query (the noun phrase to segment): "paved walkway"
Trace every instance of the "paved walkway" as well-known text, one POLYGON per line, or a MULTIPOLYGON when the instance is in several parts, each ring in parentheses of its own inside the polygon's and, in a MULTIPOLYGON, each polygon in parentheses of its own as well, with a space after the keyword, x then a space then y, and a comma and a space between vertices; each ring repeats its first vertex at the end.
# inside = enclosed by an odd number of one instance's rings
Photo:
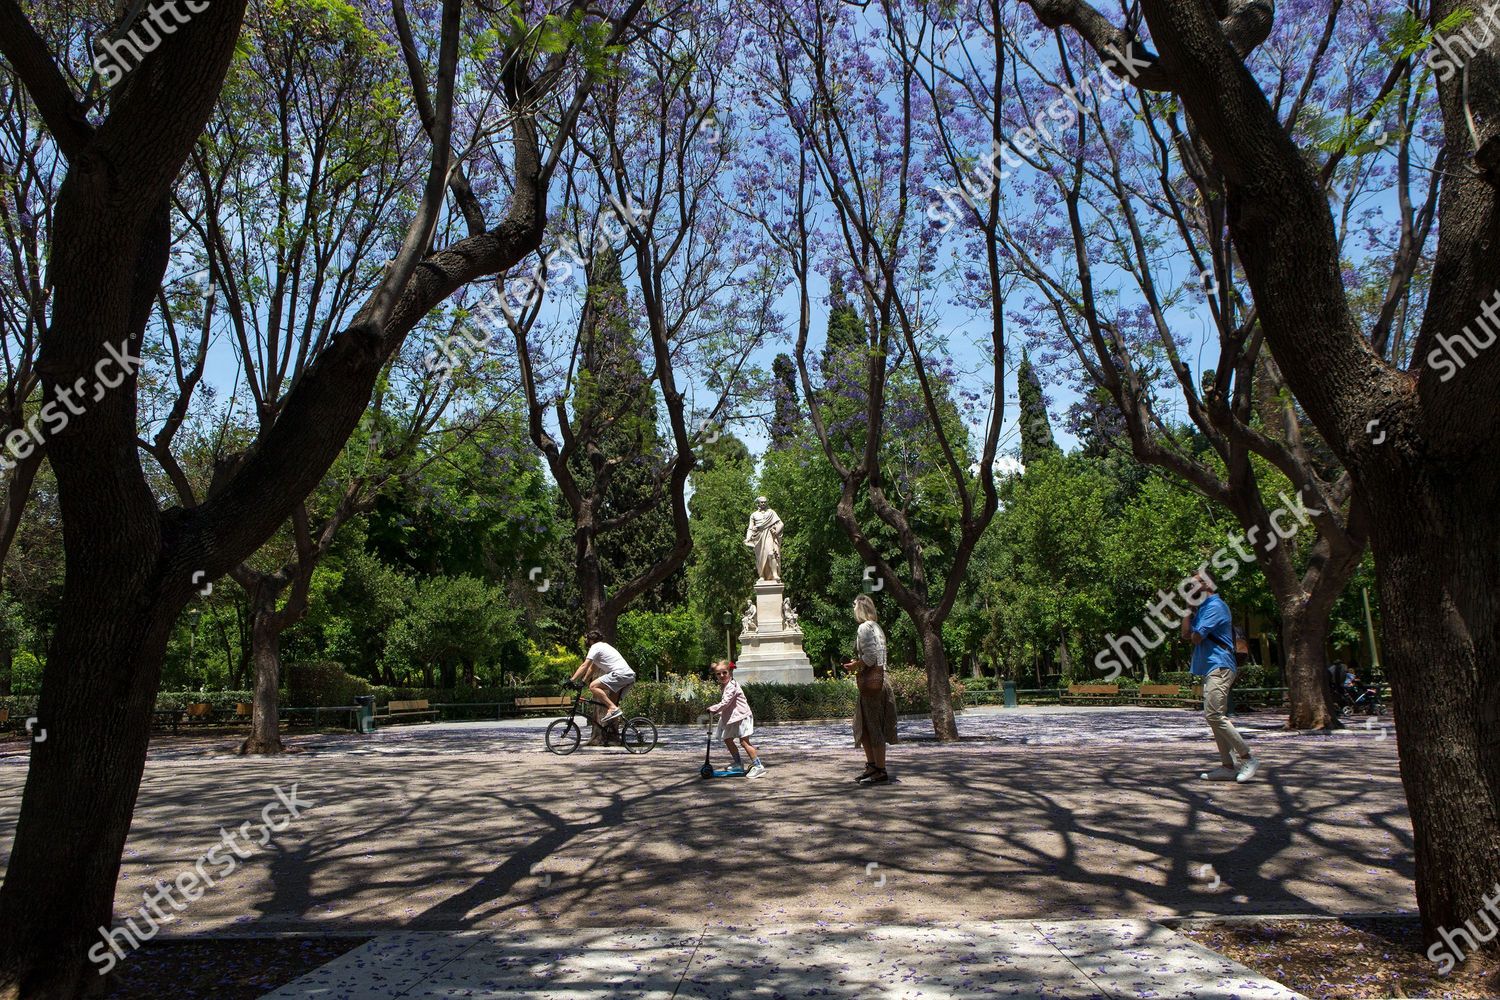
MULTIPOLYGON (((937 744, 924 721, 903 724, 908 739, 891 751, 892 784, 862 789, 850 781, 862 764, 845 724, 767 727, 757 734, 770 768, 765 780, 700 780, 703 730, 669 726, 658 750, 642 757, 595 747, 561 759, 544 751, 537 723, 406 727, 373 735, 294 737, 299 752, 268 760, 233 756, 233 740, 161 740, 150 752, 116 891, 116 924, 142 907, 142 897, 194 867, 228 830, 258 824, 277 787, 297 787, 303 815, 267 839, 163 929, 163 936, 334 932, 381 938, 329 971, 384 968, 411 993, 351 992, 324 985, 320 1000, 402 995, 492 996, 556 996, 965 997, 1002 987, 1019 996, 1262 996, 1236 985, 1245 972, 1211 963, 1198 948, 1146 922, 1175 916, 1397 912, 1414 908, 1411 832, 1392 738, 1359 727, 1333 735, 1289 734, 1270 713, 1239 720, 1265 767, 1248 785, 1199 781, 1215 752, 1200 715, 1173 710, 1039 709, 964 713, 958 744, 937 744), (1205 981, 1189 980, 1177 961, 1200 962, 1205 981), (1124 926, 1117 941, 1099 936, 1106 926, 1124 926)), ((8 847, 25 772, 25 757, 0 760, 0 852, 8 847)))
POLYGON ((608 997, 716 1000, 820 997, 868 1000, 962 1000, 985 997, 1115 1000, 1119 998, 1196 998, 1202 1000, 1291 1000, 1301 996, 1157 924, 1139 920, 1055 922, 989 922, 956 926, 889 926, 842 930, 813 926, 737 934, 706 928, 686 932, 591 929, 560 933, 410 933, 384 936, 272 993, 263 1000, 375 1000, 446 997, 493 998, 523 996, 537 1000, 597 1000, 608 997))

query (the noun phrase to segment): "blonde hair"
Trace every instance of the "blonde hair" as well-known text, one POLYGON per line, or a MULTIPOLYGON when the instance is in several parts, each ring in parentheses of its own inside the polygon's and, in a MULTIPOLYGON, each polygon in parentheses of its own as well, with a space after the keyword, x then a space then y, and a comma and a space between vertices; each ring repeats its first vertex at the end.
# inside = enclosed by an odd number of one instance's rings
POLYGON ((726 667, 732 676, 735 669, 735 664, 729 660, 721 659, 714 662, 711 667, 711 672, 716 673, 720 667, 726 667))
POLYGON ((867 594, 860 594, 855 598, 854 607, 854 615, 857 622, 861 623, 868 622, 878 622, 876 607, 872 599, 867 594))

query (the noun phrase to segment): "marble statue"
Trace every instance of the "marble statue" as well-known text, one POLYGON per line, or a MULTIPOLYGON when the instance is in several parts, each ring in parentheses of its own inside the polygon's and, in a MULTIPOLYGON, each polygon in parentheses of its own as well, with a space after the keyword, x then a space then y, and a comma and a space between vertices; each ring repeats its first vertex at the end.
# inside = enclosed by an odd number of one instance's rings
POLYGON ((800 631, 799 620, 799 615, 788 599, 783 598, 782 606, 783 624, 783 628, 787 631, 800 631))
POLYGON ((756 604, 754 599, 748 599, 745 610, 742 615, 742 634, 753 633, 757 631, 758 622, 756 604))
POLYGON ((756 499, 757 509, 751 515, 744 542, 753 552, 760 581, 780 582, 781 542, 783 523, 775 511, 769 507, 767 498, 763 496, 756 499))

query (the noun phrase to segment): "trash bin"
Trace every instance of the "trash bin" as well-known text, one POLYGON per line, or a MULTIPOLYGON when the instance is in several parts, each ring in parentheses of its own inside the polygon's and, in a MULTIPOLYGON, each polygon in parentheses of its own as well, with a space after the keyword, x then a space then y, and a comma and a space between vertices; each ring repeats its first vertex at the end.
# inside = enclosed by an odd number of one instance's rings
POLYGON ((1015 684, 1013 680, 1005 680, 1003 683, 1003 697, 1005 707, 1010 708, 1017 707, 1018 703, 1015 684))
POLYGON ((374 713, 375 698, 371 695, 354 697, 357 708, 356 715, 357 731, 362 734, 371 734, 375 732, 374 713))

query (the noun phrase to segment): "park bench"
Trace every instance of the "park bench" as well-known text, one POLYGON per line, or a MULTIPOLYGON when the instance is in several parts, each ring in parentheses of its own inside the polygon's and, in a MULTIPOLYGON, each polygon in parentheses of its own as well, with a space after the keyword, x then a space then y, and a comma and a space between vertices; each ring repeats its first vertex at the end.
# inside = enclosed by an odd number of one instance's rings
POLYGON ((192 723, 213 723, 216 712, 212 703, 202 702, 187 705, 184 712, 185 721, 192 723))
POLYGON ((1066 692, 1061 695, 1060 701, 1064 703, 1079 703, 1090 704, 1107 703, 1117 698, 1119 693, 1119 684, 1070 684, 1066 692))
POLYGON ((532 696, 518 697, 515 703, 518 711, 529 713, 533 712, 550 713, 570 707, 573 698, 565 695, 550 695, 548 696, 532 696))
POLYGON ((1195 702, 1192 696, 1184 694, 1181 686, 1174 684, 1142 684, 1138 690, 1136 702, 1139 705, 1161 705, 1177 707, 1193 707, 1195 702))
POLYGON ((434 719, 440 715, 439 711, 431 708, 427 699, 417 699, 413 700, 392 700, 387 704, 383 713, 376 713, 375 718, 381 721, 392 722, 404 719, 420 719, 430 717, 434 719))

